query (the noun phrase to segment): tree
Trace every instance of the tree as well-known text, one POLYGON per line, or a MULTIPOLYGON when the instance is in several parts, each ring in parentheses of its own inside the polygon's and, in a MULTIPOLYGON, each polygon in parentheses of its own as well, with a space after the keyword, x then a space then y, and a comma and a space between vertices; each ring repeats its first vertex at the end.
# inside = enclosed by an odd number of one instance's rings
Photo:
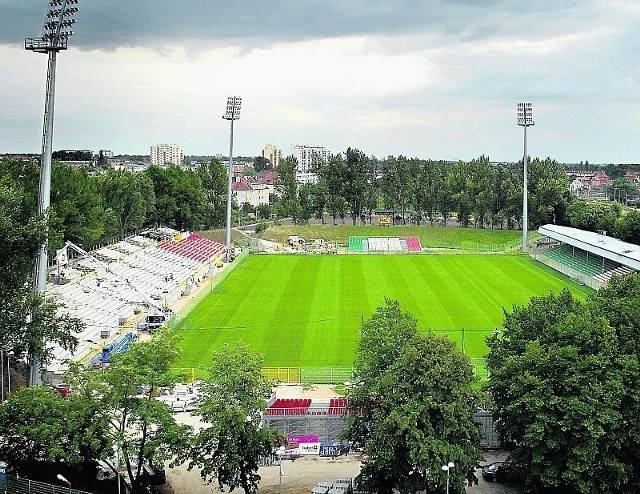
POLYGON ((275 169, 277 173, 275 184, 275 189, 278 195, 276 206, 277 215, 282 218, 287 217, 291 217, 294 223, 298 222, 301 213, 300 204, 297 191, 297 185, 295 177, 295 173, 298 165, 297 160, 294 156, 289 156, 279 162, 275 169))
POLYGON ((60 394, 45 386, 22 387, 14 393, 10 397, 0 408, 0 459, 12 465, 20 475, 27 475, 44 462, 77 467, 90 464, 106 453, 107 444, 101 439, 102 431, 106 426, 105 420, 96 419, 94 414, 96 410, 88 407, 84 401, 72 396, 66 400, 60 394))
POLYGON ((110 213, 116 223, 116 229, 112 238, 116 236, 124 237, 128 233, 140 228, 144 225, 146 217, 146 206, 138 177, 145 177, 125 170, 118 170, 110 169, 105 173, 98 176, 98 189, 102 197, 102 203, 106 213, 110 213))
POLYGON ((217 158, 213 158, 208 164, 201 164, 196 171, 201 181, 206 203, 204 220, 205 224, 205 228, 219 227, 225 223, 226 217, 227 177, 227 171, 217 158))
MULTIPOLYGON (((177 424, 167 405, 155 398, 161 387, 173 387, 180 378, 172 369, 180 354, 177 344, 178 337, 164 332, 158 332, 149 340, 132 344, 129 350, 115 356, 110 366, 102 370, 87 370, 74 365, 71 375, 71 382, 79 397, 95 405, 95 420, 104 420, 108 425, 103 432, 102 440, 116 448, 121 456, 133 493, 142 492, 144 485, 142 471, 144 464, 149 464, 156 469, 164 469, 164 461, 183 459, 188 448, 191 430, 189 426, 177 424), (142 389, 143 393, 136 396, 136 389, 142 389)), ((115 472, 120 469, 112 456, 104 459, 106 464, 115 472)))
POLYGON ((268 170, 272 169, 272 166, 269 159, 266 158, 261 156, 257 156, 254 160, 253 165, 255 172, 260 172, 264 170, 268 170))
POLYGON ((74 349, 76 344, 75 334, 81 330, 83 324, 77 319, 56 314, 57 305, 32 291, 30 280, 37 249, 44 237, 46 223, 43 218, 36 218, 36 202, 33 191, 37 189, 37 168, 35 164, 9 160, 0 160, 0 234, 4 240, 0 243, 0 255, 2 259, 0 266, 0 293, 2 301, 0 305, 0 350, 13 353, 12 362, 22 362, 28 354, 35 355, 43 364, 49 361, 52 349, 45 341, 59 345, 70 350, 74 349))
POLYGON ((300 206, 299 215, 299 220, 304 223, 308 223, 309 219, 313 216, 314 212, 313 194, 314 188, 313 184, 306 183, 301 185, 298 190, 298 202, 300 206))
POLYGON ((605 231, 610 232, 614 230, 617 221, 621 214, 621 205, 611 202, 586 202, 575 198, 568 207, 567 212, 567 217, 572 227, 590 231, 605 231))
POLYGON ((367 170, 368 160, 365 154, 361 151, 356 149, 348 148, 345 154, 346 156, 344 172, 344 195, 350 209, 353 224, 355 225, 357 220, 362 214, 365 192, 367 185, 367 170))
POLYGON ((94 178, 88 175, 85 169, 78 169, 62 163, 54 162, 52 170, 51 185, 51 201, 49 242, 50 248, 61 248, 67 239, 88 249, 95 244, 104 236, 104 211, 101 197, 98 191, 97 182, 94 178))
POLYGON ((529 163, 528 197, 529 201, 529 220, 532 228, 536 228, 542 225, 553 221, 554 216, 559 223, 564 216, 568 201, 568 188, 569 180, 563 168, 557 161, 550 158, 541 159, 536 158, 529 163))
POLYGON ((251 351, 240 342, 233 346, 224 345, 222 349, 214 354, 212 364, 209 370, 209 377, 201 387, 201 399, 197 413, 207 425, 201 429, 195 437, 191 454, 193 458, 188 469, 199 467, 202 478, 208 483, 218 482, 221 489, 228 487, 232 491, 240 486, 248 494, 256 493, 260 477, 258 471, 260 457, 272 454, 274 446, 283 443, 284 438, 276 431, 260 426, 260 415, 266 406, 266 399, 271 392, 271 384, 263 375, 261 369, 263 360, 260 355, 251 351))
POLYGON ((631 211, 621 216, 616 222, 614 230, 615 236, 621 240, 635 244, 640 246, 640 211, 631 211))
POLYGON ((369 492, 391 493, 395 490, 412 493, 421 491, 438 492, 436 487, 445 481, 441 466, 452 460, 457 468, 452 471, 452 492, 464 492, 464 474, 471 465, 476 465, 480 457, 478 449, 479 432, 472 416, 480 399, 472 389, 474 378, 469 359, 460 352, 450 340, 430 334, 420 335, 417 331, 417 322, 413 316, 402 312, 398 302, 386 299, 384 306, 379 308, 363 326, 354 369, 355 379, 358 384, 348 390, 349 405, 346 417, 348 428, 346 435, 357 446, 363 447, 366 458, 356 482, 359 489, 369 492))
POLYGON ((198 229, 202 224, 204 217, 206 203, 201 179, 197 173, 188 170, 184 170, 175 165, 171 165, 165 169, 154 166, 147 168, 143 173, 148 176, 153 184, 156 200, 156 213, 153 222, 157 225, 167 225, 181 231, 188 229, 198 229))
POLYGON ((639 421, 626 411, 631 400, 633 412, 637 412, 638 357, 625 350, 625 344, 594 301, 578 302, 565 290, 559 295, 532 298, 527 306, 513 308, 512 312, 505 314, 504 331, 488 339, 490 351, 487 362, 491 377, 489 386, 495 405, 494 412, 498 431, 505 445, 513 449, 510 462, 526 485, 535 491, 550 487, 558 488, 562 492, 598 493, 633 492, 637 491, 637 437, 631 437, 625 421, 631 420, 635 432, 639 421))

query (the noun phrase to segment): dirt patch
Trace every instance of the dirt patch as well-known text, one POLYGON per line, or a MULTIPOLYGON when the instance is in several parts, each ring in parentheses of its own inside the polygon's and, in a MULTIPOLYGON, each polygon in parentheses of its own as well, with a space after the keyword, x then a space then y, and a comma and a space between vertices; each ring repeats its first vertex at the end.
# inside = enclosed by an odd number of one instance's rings
MULTIPOLYGON (((283 460, 282 469, 283 474, 281 487, 279 483, 280 466, 276 463, 270 466, 260 467, 259 472, 261 479, 258 490, 259 494, 278 494, 281 488, 282 494, 295 494, 310 493, 311 489, 320 481, 326 481, 333 482, 337 479, 347 477, 355 478, 360 470, 361 462, 353 454, 336 459, 316 457, 304 457, 294 460, 283 460)), ((194 470, 189 472, 185 465, 176 468, 167 470, 167 484, 163 493, 184 494, 217 493, 221 492, 217 485, 204 485, 198 471, 194 470)), ((239 489, 233 492, 243 493, 243 489, 239 489)))

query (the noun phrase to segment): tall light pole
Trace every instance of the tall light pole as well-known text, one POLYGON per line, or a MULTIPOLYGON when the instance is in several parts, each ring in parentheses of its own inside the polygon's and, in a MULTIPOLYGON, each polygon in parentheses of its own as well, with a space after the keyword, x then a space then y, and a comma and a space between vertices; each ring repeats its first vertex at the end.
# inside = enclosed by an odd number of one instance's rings
MULTIPOLYGON (((68 39, 74 34, 70 29, 76 21, 74 17, 78 10, 78 0, 50 0, 47 14, 43 29, 42 38, 25 38, 25 50, 48 54, 48 63, 43 130, 41 163, 38 206, 38 214, 43 217, 48 214, 50 203, 52 149, 54 114, 56 61, 56 56, 59 51, 67 49, 68 39)), ((34 287, 37 293, 44 295, 46 288, 48 260, 47 254, 48 232, 39 248, 34 270, 34 287)), ((41 371, 39 359, 32 351, 29 356, 30 366, 29 385, 37 385, 41 383, 41 371)))
POLYGON ((448 462, 448 464, 442 466, 442 470, 447 472, 446 490, 446 494, 449 494, 449 492, 450 470, 456 465, 452 462, 448 462))
POLYGON ((227 259, 229 259, 231 242, 231 217, 232 195, 233 165, 233 133, 234 121, 240 119, 240 114, 242 98, 233 96, 229 96, 227 102, 226 111, 222 118, 230 121, 230 146, 228 172, 227 210, 226 221, 226 239, 227 259))
POLYGON ((522 250, 523 254, 527 252, 528 222, 528 183, 527 160, 527 127, 535 125, 532 116, 532 103, 517 103, 517 121, 518 125, 523 127, 524 131, 524 142, 523 165, 524 170, 523 175, 523 229, 522 250))

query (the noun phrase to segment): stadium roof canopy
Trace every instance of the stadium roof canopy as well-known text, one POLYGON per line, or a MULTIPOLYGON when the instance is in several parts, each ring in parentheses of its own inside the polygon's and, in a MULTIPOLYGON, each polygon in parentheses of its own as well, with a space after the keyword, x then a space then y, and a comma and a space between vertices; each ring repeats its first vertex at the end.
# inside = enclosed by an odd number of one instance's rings
POLYGON ((538 229, 538 233, 573 246, 593 254, 595 254, 636 270, 640 270, 640 246, 626 242, 601 234, 569 227, 547 224, 538 229))

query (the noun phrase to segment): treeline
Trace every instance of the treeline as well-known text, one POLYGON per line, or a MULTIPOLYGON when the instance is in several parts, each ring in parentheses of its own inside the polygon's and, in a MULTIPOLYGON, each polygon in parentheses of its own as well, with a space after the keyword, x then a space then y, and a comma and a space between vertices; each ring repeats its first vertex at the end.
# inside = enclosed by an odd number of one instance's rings
MULTIPOLYGON (((49 214, 49 251, 61 247, 67 239, 86 248, 107 242, 144 227, 164 225, 181 230, 214 228, 222 225, 225 219, 227 186, 226 169, 215 159, 208 164, 200 166, 195 172, 173 166, 162 168, 152 166, 140 173, 110 169, 100 174, 89 174, 85 168, 75 168, 59 162, 53 162, 51 186, 51 206, 49 214)), ((0 165, 0 178, 8 191, 19 196, 23 208, 34 216, 37 210, 37 197, 39 185, 39 163, 14 160, 1 160, 0 165)))
MULTIPOLYGON (((323 219, 323 214, 328 213, 335 222, 350 217, 352 223, 370 221, 375 210, 393 211, 397 221, 403 224, 446 224, 447 220, 455 215, 460 226, 467 227, 472 225, 481 228, 521 228, 523 193, 523 165, 493 164, 484 155, 469 162, 460 161, 452 163, 399 156, 378 160, 368 157, 359 150, 349 148, 344 155, 337 155, 326 161, 316 161, 312 167, 318 178, 318 182, 297 187, 295 181, 296 160, 292 157, 284 159, 276 169, 278 173, 277 190, 280 198, 276 206, 277 216, 292 217, 295 222, 305 222, 312 218, 323 219)), ((528 163, 529 222, 532 228, 552 221, 563 222, 569 201, 568 179, 562 166, 556 160, 535 158, 528 163)))
MULTIPOLYGON (((468 162, 449 162, 392 156, 382 159, 367 156, 360 150, 349 148, 345 153, 314 162, 311 169, 317 176, 317 183, 298 184, 296 178, 297 160, 292 156, 283 159, 276 168, 275 193, 270 196, 269 203, 257 207, 233 202, 234 224, 247 218, 247 213, 256 212, 259 218, 291 218, 296 223, 305 223, 314 218, 324 222, 328 215, 334 223, 371 223, 376 210, 391 211, 395 223, 417 225, 446 225, 453 218, 462 227, 506 229, 522 228, 523 174, 522 164, 491 163, 485 155, 468 162)), ((66 239, 87 248, 110 241, 145 227, 167 226, 180 230, 197 230, 221 227, 225 224, 227 184, 226 168, 215 158, 192 171, 175 166, 164 168, 151 166, 141 173, 110 169, 104 173, 92 174, 85 169, 54 162, 52 179, 49 244, 51 250, 61 247, 66 239)), ((588 204, 571 197, 568 187, 569 180, 561 164, 554 160, 534 158, 528 161, 528 212, 529 228, 534 229, 543 224, 556 223, 594 231, 606 230, 609 234, 631 242, 639 243, 638 214, 626 212, 613 203, 588 204)), ((3 159, 0 163, 0 176, 13 191, 24 196, 26 210, 36 211, 39 170, 38 163, 3 159)), ((271 164, 257 157, 254 169, 266 169, 271 164)))

